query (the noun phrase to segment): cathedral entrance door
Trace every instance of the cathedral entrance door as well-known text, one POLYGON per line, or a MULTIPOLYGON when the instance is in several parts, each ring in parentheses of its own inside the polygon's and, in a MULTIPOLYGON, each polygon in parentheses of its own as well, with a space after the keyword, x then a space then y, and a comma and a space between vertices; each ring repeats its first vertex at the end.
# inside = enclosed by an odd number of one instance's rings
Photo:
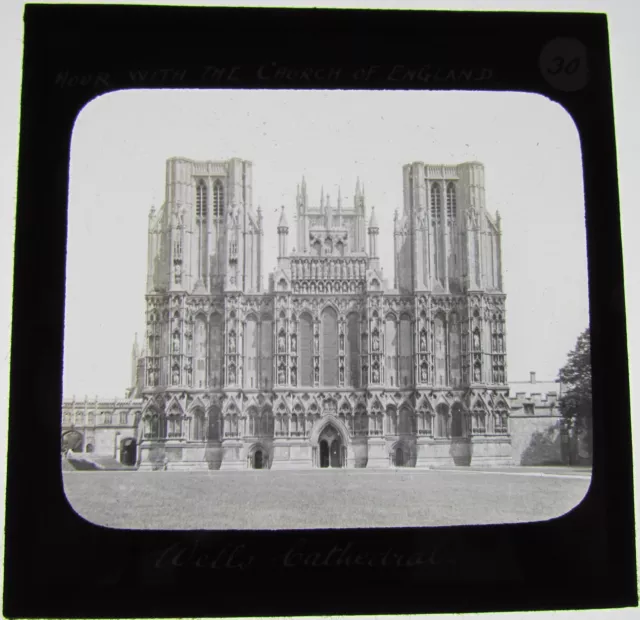
POLYGON ((327 424, 320 434, 318 443, 319 453, 319 466, 325 468, 329 467, 334 468, 340 468, 344 466, 345 460, 345 453, 344 442, 338 431, 332 424, 327 424))
POLYGON ((330 459, 332 468, 338 468, 342 467, 341 457, 342 455, 342 448, 340 439, 336 438, 331 442, 330 451, 330 459))
POLYGON ((132 438, 127 438, 121 441, 120 460, 122 464, 129 466, 135 465, 136 461, 136 440, 132 438))
POLYGON ((329 445, 326 440, 322 440, 319 442, 320 454, 320 467, 325 468, 329 467, 330 463, 329 454, 329 445))
POLYGON ((404 452, 401 446, 396 449, 395 460, 395 465, 398 467, 402 467, 405 465, 404 458, 404 452))
POLYGON ((262 451, 259 450, 255 452, 254 457, 254 469, 262 469, 263 467, 263 456, 262 451))

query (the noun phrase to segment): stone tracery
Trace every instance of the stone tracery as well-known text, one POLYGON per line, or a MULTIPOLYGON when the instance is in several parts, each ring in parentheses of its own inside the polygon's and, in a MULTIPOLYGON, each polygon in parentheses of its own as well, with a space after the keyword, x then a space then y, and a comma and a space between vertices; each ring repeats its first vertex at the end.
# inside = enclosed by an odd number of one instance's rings
POLYGON ((348 432, 348 463, 387 464, 392 439, 401 434, 409 452, 421 464, 446 453, 445 441, 508 435, 508 407, 494 408, 468 394, 479 388, 498 395, 506 388, 506 331, 500 265, 486 265, 487 243, 500 243, 496 225, 484 207, 483 172, 479 164, 437 167, 414 164, 405 167, 405 206, 394 231, 396 262, 393 284, 384 279, 375 247, 379 228, 373 216, 366 222, 364 190, 358 182, 352 204, 332 203, 323 193, 320 206, 310 203, 304 180, 296 196, 296 251, 289 255, 285 249, 289 229, 283 209, 278 227, 279 247, 278 269, 270 280, 265 278, 261 261, 262 217, 243 196, 250 194, 251 163, 233 159, 221 166, 172 159, 172 199, 184 205, 168 234, 174 257, 164 256, 157 214, 150 218, 151 260, 149 270, 142 394, 154 405, 142 414, 145 439, 209 442, 209 451, 221 453, 219 465, 248 462, 233 451, 247 449, 249 437, 259 437, 272 468, 295 460, 292 453, 305 453, 312 426, 325 415, 335 415, 348 432), (179 391, 205 398, 196 413, 177 414, 155 400, 155 393, 179 391), (190 214, 187 191, 197 192, 199 215, 190 214), (187 231, 198 224, 197 251, 190 249, 187 231), (411 218, 413 211, 427 215, 418 227, 411 218), (337 393, 330 408, 323 395, 337 393), (414 255, 406 249, 413 233, 414 255), (407 189, 418 178, 420 191, 407 189), (156 267, 166 259, 166 274, 156 267), (253 245, 244 246, 246 233, 253 245))

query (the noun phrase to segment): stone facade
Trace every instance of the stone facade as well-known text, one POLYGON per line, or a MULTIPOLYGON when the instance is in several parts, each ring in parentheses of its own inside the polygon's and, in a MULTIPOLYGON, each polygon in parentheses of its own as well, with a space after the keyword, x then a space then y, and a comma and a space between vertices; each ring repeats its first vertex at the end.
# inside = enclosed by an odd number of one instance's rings
POLYGON ((566 453, 568 438, 563 426, 563 420, 558 407, 558 391, 552 391, 545 394, 538 392, 518 392, 510 398, 510 423, 512 442, 512 457, 515 465, 548 465, 565 463, 567 459, 566 453))
POLYGON ((64 400, 62 419, 62 436, 75 452, 112 458, 133 465, 137 459, 138 432, 143 404, 143 400, 139 398, 115 399, 106 400, 97 398, 90 400, 77 401, 73 398, 64 400))
MULTIPOLYGON (((512 419, 514 404, 508 397, 505 298, 502 283, 500 216, 492 217, 485 206, 484 167, 476 162, 448 166, 413 163, 403 167, 404 204, 394 221, 394 281, 385 280, 378 254, 378 227, 374 209, 367 218, 365 190, 357 181, 352 205, 320 192, 319 202, 311 202, 304 178, 297 189, 295 249, 288 252, 289 228, 284 207, 277 227, 278 259, 276 270, 266 277, 262 259, 263 217, 253 206, 252 163, 244 161, 197 162, 175 157, 167 162, 165 203, 149 216, 146 332, 144 345, 133 350, 131 399, 113 405, 110 425, 103 421, 106 439, 93 441, 93 449, 117 456, 120 439, 135 439, 135 460, 140 469, 211 469, 489 465, 512 464, 514 447, 512 419), (128 412, 127 427, 114 424, 120 410, 128 412)), ((96 424, 103 404, 65 401, 63 412, 85 433, 84 446, 96 435, 87 418, 91 410, 96 424), (86 427, 77 425, 78 410, 83 412, 86 427)), ((72 431, 69 420, 62 431, 72 431)))

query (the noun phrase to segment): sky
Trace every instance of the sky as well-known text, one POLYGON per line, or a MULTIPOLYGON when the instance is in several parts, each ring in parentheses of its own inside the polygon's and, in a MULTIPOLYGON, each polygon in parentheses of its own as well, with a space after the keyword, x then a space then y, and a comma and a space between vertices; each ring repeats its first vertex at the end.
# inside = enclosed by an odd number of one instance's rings
POLYGON ((276 266, 276 230, 280 207, 284 204, 290 227, 289 248, 295 247, 295 189, 304 174, 311 202, 319 202, 321 188, 335 200, 340 186, 344 203, 351 204, 357 177, 365 184, 368 217, 374 205, 380 227, 379 248, 385 278, 393 279, 393 214, 402 208, 402 165, 412 162, 453 164, 474 160, 484 162, 487 209, 501 214, 504 290, 507 295, 508 379, 525 381, 534 370, 539 380, 554 379, 580 333, 588 326, 587 264, 580 140, 572 118, 561 106, 541 96, 522 93, 372 91, 224 91, 138 90, 109 93, 88 103, 77 118, 72 139, 70 179, 65 340, 63 389, 65 397, 122 397, 131 380, 130 354, 135 333, 144 342, 148 212, 164 202, 165 160, 176 155, 196 160, 225 160, 235 156, 254 162, 254 206, 263 208, 265 236, 264 264, 268 273, 276 266))

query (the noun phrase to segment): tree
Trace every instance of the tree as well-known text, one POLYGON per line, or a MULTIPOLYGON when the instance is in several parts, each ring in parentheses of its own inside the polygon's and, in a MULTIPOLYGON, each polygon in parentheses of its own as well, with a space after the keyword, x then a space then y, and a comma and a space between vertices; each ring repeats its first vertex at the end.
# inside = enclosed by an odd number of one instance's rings
POLYGON ((83 437, 81 433, 77 431, 73 430, 66 433, 62 436, 62 442, 61 448, 63 453, 65 453, 69 450, 76 452, 81 451, 82 445, 82 441, 83 437))
POLYGON ((590 332, 589 327, 578 337, 575 348, 568 355, 567 363, 559 370, 559 378, 562 387, 563 393, 559 401, 559 409, 575 446, 579 441, 585 451, 591 454, 592 438, 592 378, 590 332))

